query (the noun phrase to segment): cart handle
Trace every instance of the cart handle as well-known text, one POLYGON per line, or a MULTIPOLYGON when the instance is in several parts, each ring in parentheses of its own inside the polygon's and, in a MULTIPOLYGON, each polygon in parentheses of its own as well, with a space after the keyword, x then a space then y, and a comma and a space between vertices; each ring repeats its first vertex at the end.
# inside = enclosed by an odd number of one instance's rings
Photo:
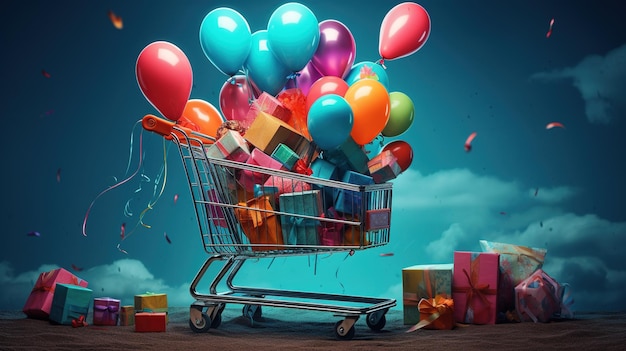
POLYGON ((199 133, 197 133, 190 129, 177 124, 174 122, 163 119, 151 114, 147 114, 142 119, 142 125, 145 130, 151 131, 161 135, 168 140, 173 140, 173 131, 179 131, 174 129, 174 127, 183 131, 186 140, 191 134, 201 140, 204 144, 208 145, 214 143, 214 139, 207 136, 202 137, 199 133))

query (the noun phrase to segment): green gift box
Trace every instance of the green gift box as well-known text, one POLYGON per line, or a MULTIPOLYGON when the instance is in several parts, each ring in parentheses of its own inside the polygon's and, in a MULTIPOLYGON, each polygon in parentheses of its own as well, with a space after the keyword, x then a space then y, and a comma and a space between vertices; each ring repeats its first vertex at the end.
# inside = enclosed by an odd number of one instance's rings
POLYGON ((309 190, 300 192, 284 193, 279 196, 279 200, 280 212, 289 213, 280 215, 283 238, 284 243, 288 245, 319 245, 319 235, 320 223, 317 217, 321 216, 323 212, 322 198, 320 190, 309 190))
POLYGON ((293 169, 296 163, 299 159, 298 154, 284 144, 280 143, 271 154, 272 158, 280 162, 286 169, 291 170, 293 169))
POLYGON ((87 317, 92 297, 92 290, 81 286, 69 284, 63 284, 57 283, 55 290, 49 317, 50 321, 57 324, 68 325, 72 325, 72 320, 80 318, 80 316, 87 317))

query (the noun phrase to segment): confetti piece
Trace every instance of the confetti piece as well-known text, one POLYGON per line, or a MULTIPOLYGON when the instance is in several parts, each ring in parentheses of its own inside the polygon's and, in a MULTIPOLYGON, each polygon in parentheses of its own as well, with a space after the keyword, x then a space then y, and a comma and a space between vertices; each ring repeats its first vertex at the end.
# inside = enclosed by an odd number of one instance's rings
POLYGON ((79 272, 83 270, 83 268, 76 265, 75 264, 71 264, 72 269, 75 271, 79 272))
POLYGON ((56 173, 56 177, 57 183, 60 183, 61 181, 61 168, 58 168, 56 173))
POLYGON ((125 250, 120 248, 120 243, 119 245, 118 243, 117 248, 120 252, 124 254, 128 254, 129 253, 125 250))
POLYGON ((123 28, 123 21, 121 17, 116 15, 113 11, 109 10, 108 15, 109 18, 114 27, 120 30, 123 28))
POLYGON ((125 232, 126 224, 125 222, 121 224, 121 228, 120 233, 121 240, 124 240, 125 238, 125 232))
POLYGON ((381 253, 380 256, 383 257, 387 257, 394 256, 394 253, 390 252, 388 253, 381 253))
POLYGON ((170 239, 166 233, 167 232, 164 232, 164 236, 166 240, 169 244, 171 244, 171 240, 170 239))
POLYGON ((552 33, 552 29, 555 21, 554 18, 552 18, 549 24, 549 29, 547 33, 546 34, 546 38, 550 38, 550 37, 552 33))
POLYGON ((179 196, 177 195, 179 194, 175 194, 174 197, 174 204, 176 204, 179 196))
POLYGON ((47 70, 42 69, 41 74, 42 72, 42 75, 46 78, 51 78, 51 74, 46 71, 47 70))
POLYGON ((539 190, 539 188, 536 188, 534 194, 535 198, 538 194, 539 190))
POLYGON ((561 128, 565 128, 563 124, 559 122, 551 122, 546 125, 546 129, 551 129, 557 127, 561 128))
POLYGON ((36 231, 32 231, 28 233, 27 232, 27 236, 32 236, 39 237, 42 235, 38 232, 36 231))
POLYGON ((466 140, 464 147, 466 152, 470 152, 472 148, 472 146, 471 144, 477 134, 478 133, 474 132, 470 134, 466 140))
POLYGON ((500 215, 504 215, 503 216, 507 214, 506 212, 502 211, 501 210, 500 215))

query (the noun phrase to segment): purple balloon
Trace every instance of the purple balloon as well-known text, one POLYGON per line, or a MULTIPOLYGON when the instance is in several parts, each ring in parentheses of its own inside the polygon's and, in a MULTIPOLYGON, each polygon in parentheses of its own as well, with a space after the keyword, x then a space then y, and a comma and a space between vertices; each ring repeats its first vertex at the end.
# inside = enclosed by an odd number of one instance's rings
POLYGON ((355 40, 351 32, 343 23, 332 19, 320 22, 319 26, 320 30, 320 39, 318 47, 311 60, 314 67, 324 76, 334 76, 344 78, 350 70, 355 60, 356 54, 356 47, 355 40))
POLYGON ((315 69, 312 64, 312 61, 309 62, 298 74, 295 78, 289 79, 286 85, 285 84, 285 89, 295 88, 299 88, 302 92, 304 96, 308 95, 309 90, 313 83, 323 76, 320 72, 315 69))

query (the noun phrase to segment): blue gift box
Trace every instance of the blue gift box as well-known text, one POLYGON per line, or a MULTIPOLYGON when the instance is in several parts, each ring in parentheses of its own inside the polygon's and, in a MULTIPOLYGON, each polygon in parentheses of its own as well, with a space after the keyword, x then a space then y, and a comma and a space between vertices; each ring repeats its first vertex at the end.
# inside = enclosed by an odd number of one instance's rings
MULTIPOLYGON (((366 193, 356 191, 340 189, 334 189, 334 206, 337 211, 355 216, 359 216, 362 210, 362 203, 367 200, 363 198, 366 193)), ((342 178, 342 182, 358 185, 369 185, 374 184, 374 179, 370 176, 352 171, 346 171, 342 178)))
POLYGON ((336 148, 331 150, 325 150, 322 155, 324 159, 336 165, 341 171, 354 171, 362 174, 369 175, 369 169, 368 164, 369 158, 367 155, 365 150, 350 137, 343 143, 343 144, 336 148))
POLYGON ((77 319, 81 316, 87 317, 92 297, 92 290, 81 286, 69 284, 57 284, 55 290, 49 318, 51 322, 59 324, 68 325, 72 325, 72 320, 77 319))
POLYGON ((321 194, 320 190, 309 190, 300 192, 288 193, 284 193, 279 196, 279 201, 280 211, 293 215, 282 214, 280 217, 284 244, 290 245, 319 245, 319 236, 320 222, 315 218, 300 217, 296 215, 303 215, 313 217, 320 217, 323 212, 321 194))

